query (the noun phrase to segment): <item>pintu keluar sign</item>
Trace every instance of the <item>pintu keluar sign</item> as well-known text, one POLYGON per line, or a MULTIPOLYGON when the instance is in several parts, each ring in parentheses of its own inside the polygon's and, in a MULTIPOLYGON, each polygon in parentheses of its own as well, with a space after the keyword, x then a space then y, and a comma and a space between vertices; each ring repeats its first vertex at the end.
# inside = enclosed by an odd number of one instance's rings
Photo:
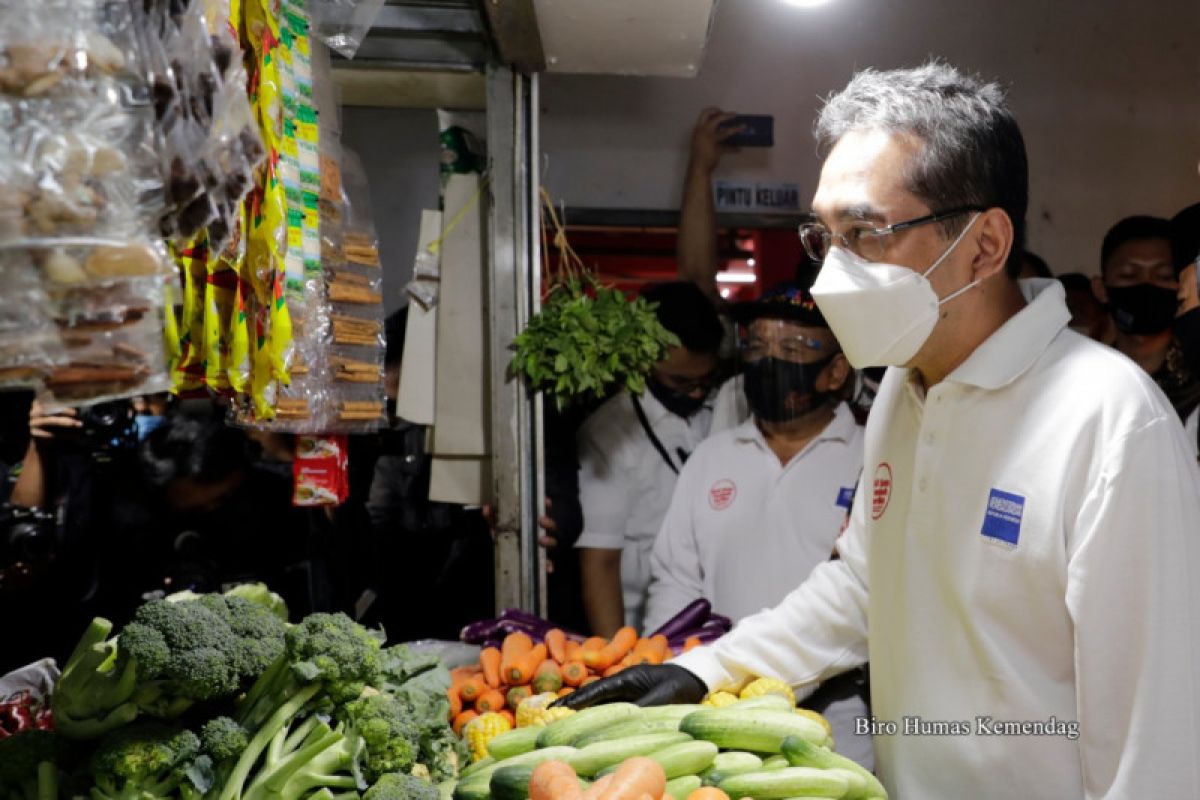
POLYGON ((794 213, 801 211, 799 184, 778 182, 730 181, 716 181, 714 185, 714 197, 716 210, 722 212, 794 213))

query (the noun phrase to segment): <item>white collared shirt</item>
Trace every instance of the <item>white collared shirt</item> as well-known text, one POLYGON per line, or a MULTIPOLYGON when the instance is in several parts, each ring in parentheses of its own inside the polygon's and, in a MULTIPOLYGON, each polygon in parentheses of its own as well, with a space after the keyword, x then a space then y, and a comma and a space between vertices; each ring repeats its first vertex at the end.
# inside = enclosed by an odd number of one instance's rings
MULTIPOLYGON (((576 437, 580 464, 579 483, 584 529, 575 547, 622 550, 621 577, 626 623, 640 631, 650 577, 650 553, 672 497, 677 475, 661 456, 640 424, 630 395, 622 391, 601 405, 582 425, 576 437)), ((689 456, 708 435, 713 413, 709 404, 687 419, 671 413, 648 391, 638 398, 652 429, 668 453, 676 470, 684 467, 683 453, 689 456)))
POLYGON ((1200 589, 1195 588, 1200 569, 1200 473, 1174 409, 1145 372, 1118 352, 1065 329, 1068 318, 1062 287, 1053 281, 1023 281, 1030 302, 924 398, 901 369, 889 369, 867 425, 863 481, 846 534, 838 541, 842 560, 824 563, 777 608, 746 620, 718 643, 683 655, 677 661, 713 686, 752 674, 780 676, 795 684, 812 683, 867 660, 871 661, 873 715, 890 728, 876 728, 875 750, 882 780, 896 800, 935 798, 1069 798, 1200 797, 1200 589), (945 735, 917 735, 912 725, 936 725, 945 735), (1017 725, 1016 734, 994 735, 997 723, 1017 725))
POLYGON ((696 598, 709 599, 715 611, 737 620, 778 604, 818 564, 829 559, 846 514, 862 464, 863 434, 847 404, 841 402, 824 430, 783 466, 752 418, 734 429, 714 434, 699 447, 682 472, 651 557, 651 582, 644 628, 652 631, 696 598))

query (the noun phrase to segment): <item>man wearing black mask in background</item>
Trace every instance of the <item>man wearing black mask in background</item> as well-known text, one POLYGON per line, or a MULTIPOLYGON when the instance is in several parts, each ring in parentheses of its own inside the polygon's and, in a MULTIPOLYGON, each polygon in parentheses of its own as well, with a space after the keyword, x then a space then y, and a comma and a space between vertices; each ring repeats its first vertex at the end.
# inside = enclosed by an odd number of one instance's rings
POLYGON ((578 540, 584 606, 592 633, 609 637, 625 624, 640 629, 650 575, 649 555, 669 504, 679 470, 697 445, 709 435, 712 418, 710 398, 724 331, 711 300, 692 283, 676 282, 649 287, 642 295, 657 306, 658 320, 681 340, 681 346, 671 347, 666 357, 653 367, 645 394, 635 398, 623 391, 611 398, 586 420, 577 436, 580 465, 579 482, 584 528, 578 540))
MULTIPOLYGON (((757 302, 735 304, 731 309, 738 326, 738 348, 743 367, 744 392, 753 417, 736 428, 714 434, 697 449, 681 474, 651 557, 651 580, 644 627, 652 631, 697 598, 709 599, 715 611, 738 620, 781 602, 814 567, 829 559, 851 502, 863 459, 863 431, 843 397, 852 379, 851 367, 808 291, 795 285, 779 287, 757 302)), ((870 738, 853 735, 855 719, 869 714, 859 691, 861 673, 856 669, 822 685, 805 704, 829 717, 840 751, 869 768, 873 764, 870 738)))
POLYGON ((1165 219, 1146 216, 1134 216, 1121 220, 1109 230, 1103 240, 1101 256, 1101 275, 1093 279, 1093 288, 1098 299, 1107 306, 1117 328, 1116 348, 1144 369, 1165 393, 1182 421, 1200 404, 1200 382, 1185 362, 1182 351, 1173 334, 1173 325, 1177 307, 1178 271, 1173 263, 1172 250, 1171 223, 1165 219))
MULTIPOLYGON (((1200 202, 1178 213, 1171 221, 1172 251, 1175 268, 1180 271, 1179 280, 1177 315, 1175 321, 1175 336, 1183 355, 1184 362, 1194 375, 1200 376, 1200 278, 1197 274, 1197 263, 1200 259, 1200 202)), ((1189 435, 1189 440, 1200 448, 1200 408, 1196 408, 1186 418, 1185 427, 1189 435)))

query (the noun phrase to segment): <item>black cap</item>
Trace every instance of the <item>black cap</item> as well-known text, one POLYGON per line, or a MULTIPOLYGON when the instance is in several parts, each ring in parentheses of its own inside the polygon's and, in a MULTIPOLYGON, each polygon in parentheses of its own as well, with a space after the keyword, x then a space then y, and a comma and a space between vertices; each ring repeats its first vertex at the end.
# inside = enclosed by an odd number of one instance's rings
POLYGON ((829 325, 821 313, 808 289, 793 283, 786 283, 778 286, 765 294, 758 300, 731 304, 729 313, 736 322, 745 324, 759 318, 788 319, 804 325, 828 329, 829 325))
POLYGON ((1200 253, 1200 202, 1186 208, 1173 217, 1170 222, 1173 263, 1177 272, 1181 271, 1187 266, 1195 261, 1200 253))

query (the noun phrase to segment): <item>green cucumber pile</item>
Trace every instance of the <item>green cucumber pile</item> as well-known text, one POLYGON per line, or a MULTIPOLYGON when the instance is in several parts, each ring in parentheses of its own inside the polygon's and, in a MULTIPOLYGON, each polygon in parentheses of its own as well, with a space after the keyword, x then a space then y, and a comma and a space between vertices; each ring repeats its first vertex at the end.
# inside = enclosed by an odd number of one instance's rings
POLYGON ((645 708, 622 702, 590 708, 541 728, 518 728, 496 737, 489 745, 489 756, 464 770, 453 794, 454 800, 527 800, 531 773, 540 764, 555 759, 572 766, 584 786, 617 770, 626 759, 641 755, 658 763, 666 773, 668 794, 676 800, 683 800, 701 786, 715 786, 736 800, 747 797, 756 800, 803 798, 841 798, 848 800, 871 800, 888 797, 884 788, 871 773, 853 761, 832 751, 824 727, 810 718, 795 713, 790 701, 777 695, 765 695, 717 709, 698 705, 674 705, 645 708))

